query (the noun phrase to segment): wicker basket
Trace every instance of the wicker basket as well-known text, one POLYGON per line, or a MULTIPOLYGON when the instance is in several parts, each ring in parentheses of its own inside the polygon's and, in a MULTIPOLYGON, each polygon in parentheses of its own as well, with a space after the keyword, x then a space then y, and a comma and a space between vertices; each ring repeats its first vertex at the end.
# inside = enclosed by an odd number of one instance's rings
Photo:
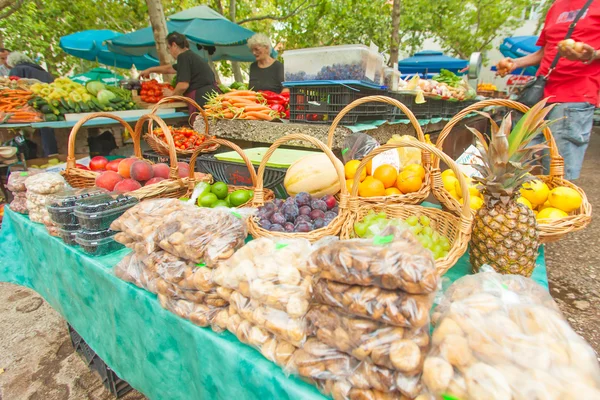
MULTIPOLYGON (((380 102, 392 105, 404 112, 415 129, 417 138, 421 143, 425 143, 425 139, 424 134, 418 121, 409 108, 399 101, 389 97, 383 96, 369 96, 354 101, 344 108, 337 116, 332 123, 328 132, 328 146, 332 149, 335 131, 339 123, 346 114, 356 107, 368 102, 380 102)), ((431 159, 431 155, 426 151, 422 151, 422 164, 425 170, 425 175, 421 188, 416 192, 398 195, 367 197, 359 197, 359 201, 367 203, 388 204, 400 203, 409 204, 416 204, 420 203, 428 197, 431 187, 430 179, 431 159)))
MULTIPOLYGON (((162 99, 154 105, 150 112, 151 114, 155 114, 159 110, 161 105, 175 101, 181 101, 190 104, 198 109, 198 114, 202 115, 205 123, 205 131, 203 135, 209 138, 211 138, 209 134, 209 126, 207 117, 204 111, 200 105, 192 99, 182 96, 170 96, 162 99)), ((144 137, 144 139, 153 150, 159 154, 164 155, 169 155, 169 145, 157 136, 153 134, 153 125, 151 120, 148 127, 148 132, 144 137)), ((213 152, 219 148, 219 144, 214 143, 214 145, 209 147, 204 146, 200 146, 196 149, 187 150, 183 150, 175 148, 175 152, 179 155, 186 156, 188 157, 195 153, 198 149, 201 149, 201 153, 209 153, 213 152)))
MULTIPOLYGON (((339 208, 338 215, 325 227, 304 233, 271 232, 260 227, 256 219, 250 219, 248 224, 249 232, 254 238, 265 237, 304 238, 314 242, 326 236, 338 236, 348 215, 348 192, 345 183, 343 168, 335 168, 340 181, 339 208)), ((279 146, 291 141, 304 141, 310 143, 325 153, 335 166, 335 156, 329 147, 314 137, 304 134, 290 134, 276 140, 267 151, 264 156, 259 167, 256 187, 253 202, 253 207, 263 206, 265 197, 264 193, 263 182, 267 161, 279 146)))
MULTIPOLYGON (((592 208, 583 190, 572 183, 564 179, 564 163, 550 129, 545 129, 543 133, 548 143, 550 155, 550 168, 549 175, 537 175, 539 179, 546 183, 550 189, 560 186, 566 186, 574 189, 581 195, 583 200, 579 209, 573 212, 569 216, 546 223, 538 224, 540 242, 545 243, 556 241, 568 233, 582 229, 588 225, 591 221, 592 208)), ((440 133, 436 147, 442 150, 444 141, 454 126, 470 113, 491 106, 501 106, 511 108, 524 113, 530 108, 522 104, 511 100, 491 99, 476 103, 464 109, 450 120, 440 133)), ((457 200, 452 197, 444 187, 441 179, 440 160, 434 157, 432 175, 432 189, 435 196, 447 209, 458 210, 461 206, 457 200)), ((478 140, 486 140, 479 136, 478 140)))
POLYGON ((378 212, 385 212, 388 217, 404 219, 413 215, 424 215, 429 217, 438 232, 448 238, 451 247, 446 257, 435 260, 437 272, 441 275, 448 271, 464 253, 467 249, 471 233, 472 216, 468 205, 469 193, 466 181, 454 161, 440 150, 428 144, 403 140, 396 143, 382 146, 374 150, 362 160, 357 170, 359 174, 370 159, 382 152, 400 147, 417 147, 434 154, 444 160, 457 175, 461 188, 461 193, 466 200, 460 211, 447 211, 415 205, 409 205, 400 203, 392 204, 376 204, 360 202, 358 195, 358 183, 354 184, 350 195, 349 206, 350 213, 343 226, 341 238, 346 239, 354 237, 354 223, 361 220, 371 210, 378 212))
MULTIPOLYGON (((228 185, 228 189, 229 193, 242 189, 247 190, 256 190, 257 182, 257 176, 253 165, 245 153, 240 147, 233 143, 223 139, 213 138, 202 144, 201 147, 206 146, 211 146, 215 144, 225 146, 230 148, 237 152, 240 155, 249 171, 252 182, 252 187, 245 186, 228 185)), ((203 149, 199 147, 193 154, 190 160, 190 171, 188 197, 191 195, 196 185, 194 174, 196 160, 199 154, 203 153, 203 149)), ((264 193, 263 195, 264 201, 272 201, 275 197, 274 192, 267 188, 262 189, 264 193)), ((246 202, 236 208, 249 207, 252 205, 252 198, 246 202)))
MULTIPOLYGON (((177 157, 174 150, 173 139, 167 126, 162 119, 152 114, 143 115, 137 123, 134 129, 122 119, 110 113, 95 113, 81 119, 73 128, 70 134, 69 139, 67 162, 66 170, 61 173, 65 179, 72 187, 79 188, 95 187, 95 180, 99 173, 76 168, 75 153, 75 144, 76 136, 79 130, 86 122, 95 118, 109 118, 117 120, 122 126, 130 132, 134 143, 134 156, 143 161, 140 144, 140 136, 144 123, 150 120, 157 123, 164 131, 170 146, 170 175, 168 179, 149 186, 146 186, 132 192, 126 193, 141 200, 152 198, 179 198, 186 194, 188 190, 188 182, 189 178, 179 178, 178 172, 177 157)), ((203 179, 207 181, 212 181, 211 175, 204 175, 203 179)))

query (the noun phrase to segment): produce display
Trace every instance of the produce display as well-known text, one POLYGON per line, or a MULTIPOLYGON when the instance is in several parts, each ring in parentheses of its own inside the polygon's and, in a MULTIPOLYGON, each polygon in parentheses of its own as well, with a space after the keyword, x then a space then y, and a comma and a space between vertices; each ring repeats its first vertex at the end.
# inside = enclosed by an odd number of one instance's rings
POLYGON ((221 307, 212 307, 208 305, 195 303, 190 301, 180 299, 176 300, 158 293, 158 299, 162 307, 183 318, 189 320, 196 325, 203 327, 212 326, 213 330, 220 332, 224 330, 224 326, 211 323, 214 321, 222 321, 222 314, 227 315, 227 310, 225 310, 221 307))
POLYGON ((196 204, 200 207, 214 208, 217 207, 239 207, 249 202, 254 197, 254 192, 249 189, 238 189, 230 191, 228 185, 224 182, 217 181, 212 184, 201 182, 197 184, 191 198, 196 200, 196 204))
POLYGON ((336 157, 334 165, 329 157, 324 153, 315 153, 303 157, 297 160, 290 165, 286 173, 283 184, 288 194, 295 196, 300 193, 306 192, 312 196, 318 198, 327 195, 336 195, 340 190, 340 181, 337 172, 338 169, 343 169, 343 164, 336 157))
POLYGON ((65 77, 55 79, 54 83, 38 83, 31 86, 34 97, 29 100, 28 104, 43 114, 45 121, 51 122, 66 119, 64 114, 129 110, 136 108, 131 98, 131 92, 126 90, 105 85, 98 81, 90 81, 84 86, 65 77))
POLYGON ((58 225, 78 225, 79 223, 75 212, 77 201, 107 193, 106 190, 99 188, 90 188, 88 189, 71 189, 55 193, 55 194, 50 197, 47 205, 47 209, 53 222, 58 225))
POLYGON ((163 89, 167 89, 172 91, 174 88, 171 84, 165 83, 160 83, 154 79, 147 81, 142 81, 141 84, 140 96, 141 100, 147 103, 156 103, 165 97, 163 93, 163 89))
POLYGON ((492 272, 482 272, 471 276, 466 276, 458 280, 447 290, 441 303, 434 311, 433 320, 436 326, 432 338, 433 347, 424 364, 423 382, 431 394, 423 399, 436 399, 443 394, 462 399, 600 399, 600 370, 594 351, 569 325, 548 292, 531 280, 516 275, 502 275, 492 272))
POLYGON ((418 97, 421 97, 417 103, 424 102, 423 95, 437 99, 463 101, 472 98, 476 96, 476 91, 468 85, 464 79, 447 70, 442 69, 440 73, 431 79, 423 79, 416 75, 407 83, 406 90, 416 91, 418 97))
POLYGON ((279 107, 276 110, 270 107, 266 97, 274 97, 250 90, 233 90, 227 93, 223 94, 212 93, 203 109, 210 118, 221 119, 235 119, 258 120, 270 121, 277 118, 285 117, 285 112, 278 111, 279 107))
MULTIPOLYGON (((449 194, 461 204, 463 204, 462 193, 458 179, 455 174, 451 169, 446 169, 441 175, 443 186, 449 193, 449 194)), ((469 195, 469 205, 472 211, 476 211, 481 208, 484 202, 484 197, 480 190, 482 186, 470 177, 463 175, 468 185, 469 195)))
POLYGON ((43 223, 46 227, 49 233, 53 236, 58 236, 59 232, 55 224, 53 223, 46 207, 50 200, 51 195, 61 191, 65 188, 66 184, 65 180, 58 173, 39 173, 28 177, 24 183, 27 190, 26 195, 26 206, 29 212, 29 218, 32 222, 43 223))
MULTIPOLYGON (((487 150, 479 143, 478 148, 481 154, 480 160, 483 165, 472 164, 482 177, 474 177, 474 181, 482 187, 483 203, 475 215, 470 246, 470 259, 475 272, 486 264, 501 272, 530 276, 534 269, 538 253, 539 235, 535 215, 530 208, 517 201, 521 194, 520 188, 534 177, 528 174, 534 166, 529 160, 544 146, 528 146, 533 138, 549 123, 543 120, 552 108, 546 106, 546 99, 533 106, 522 118, 521 121, 513 126, 510 113, 504 118, 499 128, 496 123, 491 124, 491 139, 487 150)), ((525 188, 524 195, 536 194, 535 190, 530 191, 525 188)))
POLYGON ((498 90, 497 86, 491 83, 479 83, 477 86, 477 91, 496 91, 498 90))
POLYGON ((248 90, 250 89, 247 84, 240 82, 233 82, 233 83, 228 86, 227 86, 223 84, 218 84, 218 86, 222 93, 226 93, 230 92, 234 90, 248 90))
POLYGON ((30 90, 22 89, 0 89, 0 123, 24 123, 39 122, 43 121, 41 114, 31 107, 30 100, 34 94, 30 90))
POLYGON ((337 200, 330 194, 326 195, 321 198, 315 198, 306 192, 302 192, 293 197, 288 197, 285 201, 281 199, 276 199, 272 202, 269 202, 259 208, 257 215, 259 226, 264 229, 274 232, 308 232, 325 227, 338 215, 339 210, 337 200))
POLYGON ((260 90, 258 91, 266 101, 268 106, 273 110, 278 113, 280 118, 289 119, 290 115, 289 106, 290 97, 289 99, 289 92, 279 94, 271 91, 260 90))
MULTIPOLYGON (((125 247, 114 239, 116 232, 110 232, 110 235, 103 238, 90 240, 85 239, 87 235, 85 231, 81 231, 76 234, 76 243, 79 244, 83 251, 94 256, 103 256, 121 249, 125 247)), ((94 235, 90 234, 89 236, 94 236, 98 233, 96 231, 94 235)), ((105 229, 106 234, 108 235, 109 231, 105 229)))
POLYGON ((396 230, 392 235, 371 239, 354 239, 334 242, 327 246, 317 249, 311 256, 309 261, 319 273, 321 278, 350 285, 377 286, 384 289, 393 290, 397 289, 414 294, 422 294, 431 293, 437 289, 438 279, 432 254, 421 246, 410 232, 396 230))
POLYGON ((359 221, 354 223, 354 233, 361 238, 369 238, 377 236, 385 236, 388 230, 393 227, 402 230, 406 230, 410 231, 423 247, 431 251, 435 259, 443 258, 447 256, 451 246, 449 239, 437 231, 435 226, 435 222, 425 215, 412 215, 404 220, 398 219, 389 219, 384 212, 375 213, 375 211, 371 209, 368 214, 359 221))
POLYGON ((534 179, 529 182, 524 183, 520 191, 520 196, 516 201, 522 204, 533 210, 538 223, 545 223, 562 218, 566 217, 581 206, 583 200, 581 194, 573 188, 565 186, 558 186, 550 190, 547 184, 538 179, 534 179))
POLYGON ((75 207, 72 211, 77 219, 82 228, 94 231, 100 231, 108 229, 111 226, 112 222, 138 203, 138 199, 134 197, 115 193, 106 193, 88 197, 75 200, 75 207))
MULTIPOLYGON (((178 127, 168 126, 173 139, 176 149, 183 150, 193 150, 199 147, 204 142, 213 138, 209 136, 203 135, 189 128, 183 127, 178 127)), ((152 134, 156 136, 166 144, 167 142, 165 135, 161 127, 152 130, 152 134)))

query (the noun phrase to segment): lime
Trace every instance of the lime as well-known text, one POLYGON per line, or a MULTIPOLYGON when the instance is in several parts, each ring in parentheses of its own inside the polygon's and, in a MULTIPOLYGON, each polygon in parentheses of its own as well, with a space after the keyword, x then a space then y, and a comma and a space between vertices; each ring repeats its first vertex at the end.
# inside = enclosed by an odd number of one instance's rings
POLYGON ((212 207, 213 204, 218 201, 218 200, 217 196, 213 193, 210 193, 206 194, 200 198, 199 197, 198 204, 202 207, 212 207))
POLYGON ((250 196, 247 190, 237 190, 231 193, 229 197, 230 197, 230 202, 232 206, 237 207, 247 202, 250 198, 250 196))
POLYGON ((182 197, 178 199, 181 201, 187 201, 190 199, 187 197, 182 197))
POLYGON ((218 199, 222 199, 221 200, 226 198, 228 194, 228 187, 226 183, 222 182, 217 182, 213 184, 211 188, 211 192, 216 195, 218 199))
POLYGON ((212 204, 212 208, 221 207, 225 207, 229 208, 229 204, 224 200, 218 200, 212 204))
POLYGON ((226 203, 227 201, 228 207, 231 207, 230 194, 228 194, 228 195, 224 200, 226 203))

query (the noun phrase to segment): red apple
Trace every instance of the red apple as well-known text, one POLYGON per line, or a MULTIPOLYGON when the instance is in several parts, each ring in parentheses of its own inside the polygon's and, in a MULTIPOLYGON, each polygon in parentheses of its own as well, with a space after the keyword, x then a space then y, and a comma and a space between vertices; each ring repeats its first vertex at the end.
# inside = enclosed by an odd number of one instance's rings
POLYGON ((91 159, 89 166, 92 171, 96 171, 105 170, 108 163, 108 160, 104 157, 100 156, 96 156, 91 159))
POLYGON ((106 167, 105 168, 110 171, 118 172, 118 169, 119 165, 123 159, 116 159, 107 163, 106 167))
POLYGON ((77 163, 76 166, 76 168, 84 170, 90 170, 90 168, 84 165, 77 163))

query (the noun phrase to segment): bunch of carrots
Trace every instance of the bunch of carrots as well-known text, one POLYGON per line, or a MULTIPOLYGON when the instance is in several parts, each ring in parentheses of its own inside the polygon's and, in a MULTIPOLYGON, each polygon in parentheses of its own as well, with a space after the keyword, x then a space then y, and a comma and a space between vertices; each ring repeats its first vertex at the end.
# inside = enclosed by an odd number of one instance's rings
POLYGON ((281 116, 279 113, 268 106, 266 100, 261 93, 249 90, 233 90, 224 94, 215 94, 209 97, 207 102, 204 107, 205 111, 209 117, 220 119, 232 119, 263 120, 270 121, 281 116))
POLYGON ((0 111, 2 114, 2 122, 9 123, 16 123, 39 122, 43 121, 39 113, 27 104, 27 102, 33 95, 33 93, 29 91, 20 89, 7 89, 0 91, 0 111))

